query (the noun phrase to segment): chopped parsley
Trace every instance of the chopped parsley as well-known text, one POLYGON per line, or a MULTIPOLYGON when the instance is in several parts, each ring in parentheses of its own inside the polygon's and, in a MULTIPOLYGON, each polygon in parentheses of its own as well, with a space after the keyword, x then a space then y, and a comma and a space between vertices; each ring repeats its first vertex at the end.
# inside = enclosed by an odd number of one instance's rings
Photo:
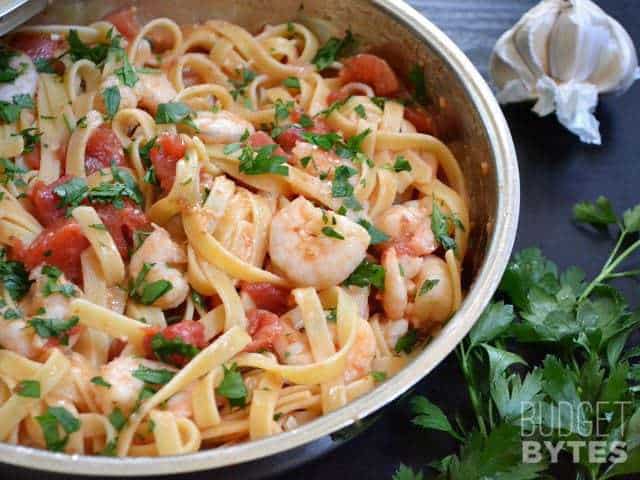
MULTIPOLYGON (((31 282, 29 279, 29 274, 22 262, 7 260, 6 256, 6 252, 4 249, 0 249, 0 281, 13 300, 18 301, 23 298, 30 288, 31 282)), ((7 318, 7 312, 5 312, 5 318, 7 318)))
POLYGON ((132 376, 146 383, 154 385, 163 385, 167 383, 174 377, 175 373, 172 371, 165 369, 154 369, 146 367, 143 365, 139 365, 137 369, 132 372, 132 376))
POLYGON ((40 143, 42 132, 34 127, 24 129, 17 133, 11 136, 22 136, 24 144, 23 149, 23 153, 28 153, 33 151, 36 145, 40 143))
POLYGON ((337 231, 332 227, 328 226, 324 226, 321 230, 324 235, 328 237, 337 239, 342 240, 344 240, 344 236, 337 231))
POLYGON ((249 175, 255 175, 269 173, 278 175, 287 176, 289 172, 285 157, 280 155, 273 155, 278 146, 277 144, 270 144, 255 150, 248 145, 243 147, 239 159, 239 168, 240 172, 249 175))
POLYGON ((358 266, 343 283, 347 286, 352 285, 363 287, 373 286, 379 289, 383 289, 384 286, 385 272, 384 268, 380 265, 365 259, 358 266))
POLYGON ((327 322, 330 322, 335 323, 337 320, 337 309, 335 308, 331 308, 333 309, 329 309, 326 314, 326 318, 327 322))
POLYGON ((281 121, 289 117, 290 114, 294 107, 294 101, 289 101, 285 102, 279 98, 275 103, 274 107, 275 113, 275 121, 276 125, 281 121))
POLYGON ((35 332, 42 338, 57 338, 62 345, 68 345, 69 331, 79 323, 79 316, 71 316, 68 320, 64 320, 53 318, 34 317, 27 322, 30 327, 34 328, 35 332))
POLYGON ((234 87, 230 92, 234 100, 237 100, 241 96, 245 96, 246 92, 246 87, 255 79, 256 75, 251 69, 244 68, 239 72, 240 76, 240 80, 231 81, 234 87))
POLYGON ((283 81, 283 85, 288 88, 297 89, 299 90, 301 88, 299 79, 296 77, 288 77, 283 81))
POLYGON ((56 70, 50 60, 45 58, 39 58, 34 61, 35 66, 38 73, 42 73, 55 74, 56 70))
POLYGON ((366 112, 363 105, 362 104, 358 104, 354 109, 354 110, 359 117, 363 119, 367 119, 366 112))
POLYGON ((332 196, 335 198, 339 198, 352 197, 354 190, 354 188, 349 181, 349 178, 358 173, 355 169, 342 164, 336 168, 334 172, 334 176, 332 184, 332 196))
POLYGON ((17 51, 10 50, 4 47, 0 47, 0 83, 9 83, 14 81, 19 76, 23 74, 27 67, 26 63, 21 63, 18 69, 15 68, 10 65, 10 60, 18 55, 17 51))
POLYGON ((439 283, 439 279, 426 279, 421 286, 419 292, 418 291, 418 296, 424 295, 430 291, 439 283))
POLYGON ((368 221, 364 219, 360 219, 357 223, 367 230, 371 239, 371 245, 374 245, 382 243, 386 241, 390 238, 387 234, 378 229, 372 224, 368 221))
POLYGON ((148 168, 151 164, 150 153, 152 148, 156 145, 157 137, 156 135, 149 140, 144 143, 139 145, 139 155, 144 165, 148 168))
POLYGON ((450 236, 450 232, 454 223, 452 217, 445 215, 434 201, 433 203, 431 221, 431 228, 437 242, 446 250, 456 250, 457 246, 455 240, 450 236))
POLYGON ((109 421, 114 428, 118 431, 122 430, 126 423, 127 423, 127 419, 123 413, 120 408, 116 407, 112 411, 108 416, 109 421))
POLYGON ((109 388, 111 387, 111 384, 105 380, 102 376, 95 376, 89 381, 94 384, 102 387, 109 388))
POLYGON ((164 280, 159 280, 152 282, 146 282, 145 279, 154 264, 144 263, 142 268, 130 286, 130 295, 144 305, 151 305, 163 295, 173 288, 171 282, 164 280))
POLYGON ((41 393, 40 382, 35 380, 21 380, 17 385, 15 389, 15 393, 19 396, 30 398, 40 398, 41 393))
POLYGON ((117 86, 111 86, 102 91, 102 95, 105 106, 107 119, 109 120, 113 118, 119 109, 121 98, 120 92, 117 86))
POLYGON ((215 389, 216 393, 228 399, 231 405, 241 407, 245 406, 248 392, 243 380, 242 376, 235 363, 228 368, 224 364, 223 367, 224 376, 221 384, 215 389))
POLYGON ((418 339, 417 335, 417 331, 413 329, 409 329, 404 335, 399 338, 396 344, 394 349, 397 354, 403 352, 407 354, 411 353, 411 352, 417 343, 418 339))
POLYGON ((22 109, 32 109, 35 107, 31 95, 21 94, 19 95, 13 95, 11 103, 6 101, 0 101, 0 119, 5 123, 15 123, 18 119, 20 113, 22 109))
POLYGON ((49 406, 44 414, 35 417, 42 430, 47 449, 58 452, 63 450, 67 443, 70 435, 80 429, 81 423, 79 419, 74 416, 67 410, 63 407, 57 407, 49 406), (59 426, 66 434, 62 437, 60 436, 59 426))
POLYGON ((122 84, 129 87, 134 87, 138 80, 138 75, 137 77, 136 71, 131 64, 129 60, 127 55, 123 55, 123 66, 116 70, 115 73, 119 79, 122 84))
POLYGON ((184 341, 179 337, 169 339, 164 337, 161 333, 157 333, 152 337, 151 344, 151 348, 157 358, 166 363, 170 364, 174 364, 172 357, 177 356, 190 360, 200 352, 200 349, 193 345, 184 341))
POLYGON ((159 103, 155 118, 156 123, 161 124, 183 124, 197 130, 197 128, 193 121, 193 112, 186 104, 179 102, 169 102, 160 104, 159 103))
POLYGON ((345 37, 341 39, 332 36, 323 46, 319 48, 316 55, 312 61, 316 66, 319 72, 330 66, 339 58, 346 56, 354 50, 356 46, 356 42, 350 30, 347 30, 345 37))
POLYGON ((120 44, 120 37, 114 34, 112 29, 107 36, 109 43, 101 43, 91 47, 83 42, 80 38, 76 30, 73 29, 69 31, 67 38, 69 46, 68 52, 74 62, 82 59, 86 59, 98 65, 105 61, 110 51, 119 55, 123 55, 123 50, 120 44))
POLYGON ((409 162, 402 156, 397 156, 394 163, 393 168, 394 171, 398 173, 404 171, 411 172, 412 168, 409 162))
POLYGON ((386 372, 380 371, 372 371, 371 374, 372 377, 375 382, 380 383, 386 380, 387 376, 386 372))

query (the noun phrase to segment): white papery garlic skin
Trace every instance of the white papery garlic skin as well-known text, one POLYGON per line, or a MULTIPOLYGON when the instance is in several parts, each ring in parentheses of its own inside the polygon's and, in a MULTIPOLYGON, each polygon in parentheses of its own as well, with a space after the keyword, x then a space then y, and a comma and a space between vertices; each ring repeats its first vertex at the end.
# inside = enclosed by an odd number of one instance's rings
POLYGON ((560 122, 587 143, 600 144, 599 123, 593 114, 600 93, 625 92, 640 75, 636 51, 630 36, 621 25, 590 0, 544 0, 528 12, 509 30, 502 35, 494 47, 490 67, 491 75, 498 89, 497 98, 502 103, 508 103, 537 100, 532 110, 541 116, 547 115, 555 111, 560 122))

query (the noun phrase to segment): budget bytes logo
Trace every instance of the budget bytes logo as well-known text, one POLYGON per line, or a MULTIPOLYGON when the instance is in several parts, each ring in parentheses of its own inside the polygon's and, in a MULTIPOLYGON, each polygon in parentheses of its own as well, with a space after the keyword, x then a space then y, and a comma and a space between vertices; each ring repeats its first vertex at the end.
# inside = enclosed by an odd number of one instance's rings
POLYGON ((539 463, 546 459, 552 463, 558 463, 561 452, 569 452, 574 463, 579 463, 581 458, 588 458, 589 463, 623 463, 627 461, 627 447, 624 430, 627 408, 631 406, 631 402, 598 402, 594 405, 588 402, 574 403, 561 401, 552 407, 548 403, 522 402, 521 411, 522 463, 539 463), (616 439, 608 438, 608 435, 599 431, 599 422, 586 419, 589 417, 601 420, 609 419, 613 410, 620 416, 620 431, 616 439), (573 429, 566 429, 567 425, 571 425, 573 429), (578 435, 570 430, 579 431, 578 435))

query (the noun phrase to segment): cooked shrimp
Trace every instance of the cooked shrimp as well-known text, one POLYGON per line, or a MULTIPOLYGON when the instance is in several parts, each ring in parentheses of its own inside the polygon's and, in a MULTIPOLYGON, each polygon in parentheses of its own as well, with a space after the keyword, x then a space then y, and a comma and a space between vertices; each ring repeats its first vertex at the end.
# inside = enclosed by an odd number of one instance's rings
POLYGON ((38 78, 38 74, 34 65, 30 57, 23 53, 15 52, 15 56, 12 56, 9 61, 9 66, 19 72, 22 71, 13 81, 5 83, 0 83, 0 101, 11 103, 15 95, 25 95, 34 96, 36 91, 38 78))
POLYGON ((376 226, 385 233, 391 237, 389 244, 394 246, 398 255, 425 256, 436 250, 438 246, 430 226, 431 204, 423 200, 413 200, 400 205, 393 205, 376 218, 376 226))
POLYGON ((167 410, 172 412, 178 417, 193 417, 193 406, 192 397, 193 383, 184 390, 173 395, 167 402, 167 410))
POLYGON ((132 373, 141 366, 154 369, 172 369, 166 365, 159 362, 139 358, 129 357, 119 357, 100 367, 101 369, 101 375, 105 381, 109 383, 111 387, 107 389, 102 387, 96 386, 96 400, 103 412, 107 413, 117 406, 126 414, 130 412, 138 401, 140 392, 144 385, 143 381, 133 376, 132 373))
POLYGON ((370 240, 369 234, 363 227, 343 216, 334 214, 328 220, 326 214, 303 197, 299 197, 277 212, 272 221, 269 245, 269 255, 274 265, 296 284, 302 286, 312 286, 320 289, 342 283, 364 259, 370 240), (322 230, 326 228, 330 228, 344 238, 341 239, 328 236, 322 230))
POLYGON ((45 294, 49 282, 54 282, 56 286, 61 288, 65 285, 69 285, 73 286, 73 290, 78 294, 79 290, 75 285, 68 281, 63 273, 55 280, 42 273, 42 265, 31 271, 29 278, 33 281, 28 294, 21 303, 21 306, 27 316, 38 315, 42 315, 48 318, 65 319, 70 316, 70 301, 73 299, 60 293, 45 294))
POLYGON ((370 325, 366 320, 361 319, 356 336, 355 343, 347 355, 347 364, 344 373, 344 379, 347 384, 365 376, 371 372, 371 367, 376 351, 376 338, 370 325))
POLYGON ((334 169, 345 162, 333 152, 323 150, 316 146, 306 142, 301 141, 297 141, 292 150, 292 155, 293 164, 315 175, 322 173, 327 175, 327 178, 333 178, 334 169))
MULTIPOLYGON (((295 319, 295 315, 285 314, 280 320, 282 332, 273 339, 272 344, 275 352, 281 362, 286 364, 301 365, 309 364, 313 362, 313 358, 307 336, 295 328, 292 323, 295 319)), ((295 309, 291 312, 296 312, 299 316, 299 310, 295 309)))
POLYGON ((221 111, 216 113, 208 112, 200 112, 194 122, 199 130, 198 136, 206 143, 222 143, 226 144, 230 143, 239 142, 248 131, 248 135, 254 133, 255 129, 251 123, 230 112, 225 111, 221 111))
POLYGON ((174 87, 165 75, 157 74, 146 74, 138 73, 139 80, 133 89, 140 98, 140 104, 145 108, 153 112, 157 111, 157 106, 162 103, 168 103, 176 97, 177 93, 174 87))
POLYGON ((187 258, 183 248, 172 240, 168 232, 157 226, 154 231, 131 257, 129 268, 131 278, 135 279, 142 270, 145 263, 152 265, 143 281, 148 284, 160 280, 165 280, 171 283, 171 289, 157 299, 152 305, 164 309, 174 308, 184 302, 189 291, 189 286, 184 273, 175 266, 186 264, 187 258))
MULTIPOLYGON (((36 344, 34 337, 35 333, 33 329, 28 327, 27 323, 23 320, 12 320, 0 319, 0 347, 13 351, 23 356, 33 359, 37 358, 42 349, 36 344)), ((6 311, 1 314, 4 315, 6 311)))
POLYGON ((392 247, 385 250, 381 259, 381 263, 385 270, 384 288, 383 295, 383 307, 387 317, 394 320, 402 317, 407 306, 408 301, 407 288, 396 252, 395 248, 392 247))
POLYGON ((433 323, 442 323, 446 321, 452 313, 453 307, 453 286, 448 267, 444 260, 434 255, 430 255, 424 259, 422 267, 416 278, 416 295, 414 303, 410 310, 410 320, 415 327, 423 327, 428 326, 433 323), (431 281, 432 287, 427 291, 420 294, 421 286, 427 281, 431 281))
POLYGON ((390 350, 394 350, 397 343, 400 338, 408 332, 409 322, 405 319, 400 319, 398 320, 393 320, 382 323, 381 326, 384 338, 384 339, 390 350))

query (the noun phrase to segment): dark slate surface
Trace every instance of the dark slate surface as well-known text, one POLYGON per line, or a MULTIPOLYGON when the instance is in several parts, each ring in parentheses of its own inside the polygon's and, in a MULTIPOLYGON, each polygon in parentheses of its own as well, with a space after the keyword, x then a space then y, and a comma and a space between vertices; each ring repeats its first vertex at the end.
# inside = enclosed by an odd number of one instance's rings
MULTIPOLYGON (((538 119, 526 105, 506 107, 505 113, 513 134, 519 158, 522 194, 520 223, 516 249, 537 245, 562 267, 578 264, 590 275, 596 272, 611 247, 607 237, 582 232, 569 221, 572 205, 577 201, 606 194, 620 210, 640 201, 640 133, 637 125, 640 120, 640 84, 623 96, 602 98, 597 114, 601 124, 603 147, 585 146, 556 123, 553 117, 538 119)), ((424 467, 431 461, 450 453, 454 445, 445 434, 419 432, 410 424, 406 403, 400 400, 385 408, 379 421, 361 435, 318 459, 273 478, 278 480, 375 479, 389 479, 400 462, 417 467, 424 467)), ((485 76, 490 51, 497 37, 535 2, 530 0, 415 0, 410 2, 454 39, 485 76)), ((466 408, 466 391, 452 354, 427 378, 418 385, 417 391, 425 394, 449 411, 466 408)), ((640 45, 640 3, 636 0, 600 0, 599 5, 622 22, 636 43, 640 45)), ((325 449, 328 441, 306 451, 290 453, 252 468, 251 476, 282 470, 285 466, 299 463, 325 449)), ((67 477, 0 466, 0 479, 41 480, 60 480, 67 477)), ((179 476, 191 480, 227 478, 244 479, 250 474, 246 470, 220 475, 217 471, 179 476)), ((638 285, 629 287, 626 291, 638 299, 638 285)))

